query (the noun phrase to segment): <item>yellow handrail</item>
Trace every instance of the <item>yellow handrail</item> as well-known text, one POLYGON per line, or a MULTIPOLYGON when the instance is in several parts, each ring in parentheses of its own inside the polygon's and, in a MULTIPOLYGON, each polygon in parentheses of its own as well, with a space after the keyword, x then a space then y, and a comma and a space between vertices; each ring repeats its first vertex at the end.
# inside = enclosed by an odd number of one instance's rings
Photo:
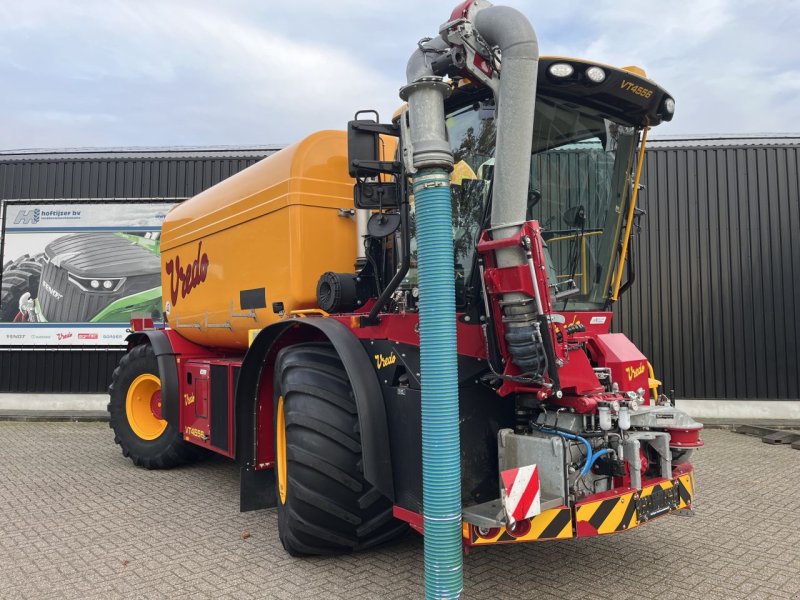
POLYGON ((548 244, 561 241, 574 239, 579 236, 586 238, 603 234, 603 231, 594 231, 582 233, 577 231, 570 234, 554 237, 546 240, 547 245, 548 244))
POLYGON ((658 398, 658 387, 663 383, 655 378, 654 369, 651 363, 648 360, 649 376, 648 385, 650 389, 651 395, 651 403, 655 403, 658 398))
POLYGON ((330 316, 328 312, 318 308, 313 309, 299 309, 290 311, 290 315, 296 316, 304 318, 310 315, 314 315, 321 316, 326 318, 330 316))
POLYGON ((581 262, 582 270, 581 275, 582 279, 581 292, 584 295, 588 294, 588 279, 587 258, 587 254, 586 237, 582 235, 581 240, 581 262))
POLYGON ((623 240, 623 245, 620 257, 618 269, 615 279, 614 290, 612 296, 612 302, 618 299, 623 269, 626 261, 629 244, 633 222, 633 218, 638 197, 639 184, 644 162, 645 151, 647 136, 649 128, 645 128, 643 132, 642 140, 638 159, 637 170, 633 187, 633 191, 627 218, 626 228, 623 240))
MULTIPOLYGON (((574 239, 579 236, 581 237, 581 261, 582 271, 575 274, 581 276, 581 294, 588 294, 588 285, 587 254, 586 238, 599 235, 602 235, 603 231, 594 231, 585 233, 577 232, 548 239, 547 244, 574 239)), ((569 279, 571 275, 557 275, 557 279, 569 279)))

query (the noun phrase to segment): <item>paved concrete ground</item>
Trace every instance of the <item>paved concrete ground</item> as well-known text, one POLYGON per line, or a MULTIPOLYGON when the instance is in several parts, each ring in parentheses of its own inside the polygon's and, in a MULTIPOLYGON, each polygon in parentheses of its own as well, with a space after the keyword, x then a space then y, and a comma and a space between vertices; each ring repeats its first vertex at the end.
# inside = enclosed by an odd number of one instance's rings
MULTIPOLYGON (((0 598, 325 598, 415 598, 421 596, 422 543, 415 535, 389 548, 358 555, 335 558, 293 559, 279 545, 274 511, 238 514, 238 471, 233 464, 216 459, 197 466, 165 472, 141 471, 121 456, 106 423, 48 423, 0 422, 0 598)), ((699 495, 695 517, 668 516, 622 535, 585 540, 498 547, 474 551, 465 559, 465 598, 597 598, 613 600, 648 598, 800 598, 800 450, 765 445, 757 439, 717 429, 704 432, 707 446, 697 457, 699 495)))

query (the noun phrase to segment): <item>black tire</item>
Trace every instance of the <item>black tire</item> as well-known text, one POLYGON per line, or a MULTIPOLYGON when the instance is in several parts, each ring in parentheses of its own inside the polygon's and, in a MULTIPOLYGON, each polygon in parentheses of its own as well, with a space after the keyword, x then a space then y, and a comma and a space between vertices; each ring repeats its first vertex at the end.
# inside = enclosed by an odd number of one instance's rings
POLYGON ((27 253, 16 258, 12 263, 10 268, 14 268, 15 267, 22 262, 32 259, 31 258, 27 253))
MULTIPOLYGON (((346 372, 336 351, 328 344, 307 343, 284 348, 278 355, 276 363, 275 394, 276 457, 279 457, 279 398, 283 398, 285 426, 286 483, 285 502, 281 499, 280 485, 276 485, 280 541, 288 553, 294 556, 348 553, 368 549, 397 539, 407 533, 407 525, 393 517, 391 502, 364 479, 357 408, 346 372)), ((280 479, 279 464, 276 468, 276 479, 280 479)))
MULTIPOLYGON (((37 290, 32 291, 28 288, 31 277, 30 273, 22 272, 12 268, 3 273, 2 280, 2 286, 0 286, 0 322, 12 322, 19 312, 19 301, 22 295, 29 291, 34 296, 37 290)), ((38 288, 38 279, 36 284, 38 288)))
POLYGON ((114 441, 121 446, 123 455, 131 459, 135 465, 150 469, 165 469, 193 462, 205 454, 205 449, 184 441, 179 430, 172 425, 168 425, 159 436, 151 440, 140 437, 131 427, 126 410, 126 400, 129 388, 136 378, 144 374, 158 375, 158 365, 153 349, 148 343, 136 347, 123 356, 112 377, 112 382, 109 388, 110 401, 107 407, 110 417, 109 425, 114 431, 114 441))
POLYGON ((38 290, 42 272, 42 267, 41 263, 29 260, 19 264, 14 268, 18 271, 29 275, 29 279, 28 283, 29 287, 28 291, 29 291, 34 299, 38 296, 38 290))

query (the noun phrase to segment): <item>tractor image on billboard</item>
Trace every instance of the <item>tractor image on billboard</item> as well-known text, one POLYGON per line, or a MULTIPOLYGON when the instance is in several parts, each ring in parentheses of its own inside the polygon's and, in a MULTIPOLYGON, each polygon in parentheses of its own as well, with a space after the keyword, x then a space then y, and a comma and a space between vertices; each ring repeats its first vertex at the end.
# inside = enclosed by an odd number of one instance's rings
POLYGON ((159 231, 140 234, 118 233, 79 233, 63 236, 49 243, 42 253, 31 256, 25 255, 7 263, 3 268, 0 304, 0 322, 113 323, 127 323, 133 314, 159 315, 161 308, 159 231))

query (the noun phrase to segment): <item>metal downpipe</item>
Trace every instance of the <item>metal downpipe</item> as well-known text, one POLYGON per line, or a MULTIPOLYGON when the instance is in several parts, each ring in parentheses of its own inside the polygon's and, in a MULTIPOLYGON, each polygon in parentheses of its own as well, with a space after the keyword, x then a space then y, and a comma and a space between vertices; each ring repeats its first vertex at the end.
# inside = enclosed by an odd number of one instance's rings
POLYGON ((422 49, 416 51, 409 62, 408 73, 409 84, 401 90, 401 97, 408 100, 411 156, 415 202, 418 262, 422 408, 422 455, 425 597, 431 599, 459 598, 463 588, 463 568, 461 518, 461 481, 459 415, 457 380, 456 327, 450 174, 453 164, 453 156, 446 135, 443 100, 450 88, 438 76, 433 78, 428 59, 444 46, 441 40, 432 40, 422 46, 434 51, 429 54, 422 49))
MULTIPOLYGON (((491 222, 495 239, 509 237, 519 232, 519 225, 526 217, 532 143, 539 50, 535 32, 526 17, 515 9, 505 6, 490 6, 477 12, 474 18, 476 31, 492 46, 498 46, 501 52, 501 65, 499 89, 496 100, 497 106, 495 166, 493 185, 493 198, 491 222)), ((514 249, 509 253, 497 252, 499 267, 523 264, 523 253, 514 249), (510 264, 502 264, 510 260, 510 264)))
MULTIPOLYGON (((497 240, 510 237, 520 232, 520 225, 526 218, 530 171, 539 51, 536 35, 527 18, 517 10, 506 6, 488 6, 477 11, 474 15, 475 30, 489 46, 499 48, 501 56, 499 86, 496 95, 497 111, 495 165, 491 217, 492 237, 497 240)), ((546 348, 544 318, 526 295, 519 293, 505 293, 503 297, 504 308, 505 336, 514 363, 524 372, 541 374, 541 366, 550 362, 546 348)), ((510 267, 526 264, 526 257, 522 247, 498 249, 495 254, 498 267, 510 267)), ((557 388, 556 371, 550 371, 552 381, 557 388)))

